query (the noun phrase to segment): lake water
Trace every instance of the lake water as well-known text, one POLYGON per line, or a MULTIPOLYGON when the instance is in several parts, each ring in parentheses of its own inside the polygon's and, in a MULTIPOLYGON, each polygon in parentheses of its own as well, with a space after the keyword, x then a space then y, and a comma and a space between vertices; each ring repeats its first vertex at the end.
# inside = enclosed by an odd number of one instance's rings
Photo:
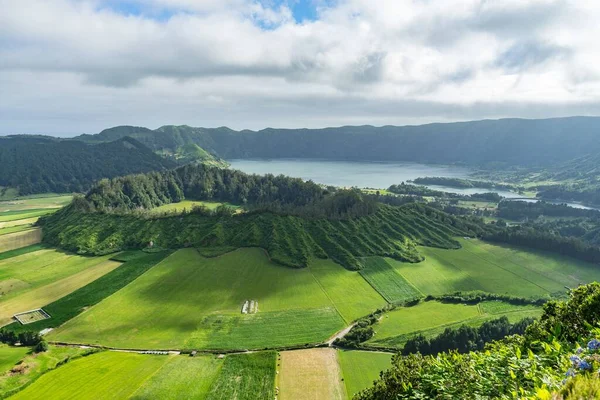
MULTIPOLYGON (((279 174, 311 180, 317 183, 342 187, 351 187, 384 189, 393 184, 398 184, 420 177, 439 177, 468 178, 472 170, 464 167, 454 166, 424 164, 405 162, 390 163, 386 162, 354 162, 298 159, 281 159, 273 160, 251 159, 228 160, 232 167, 247 173, 263 174, 270 173, 277 175, 279 174)), ((487 192, 495 192, 507 198, 523 197, 516 193, 507 191, 478 188, 461 189, 436 186, 429 186, 434 189, 453 193, 468 194, 487 192)))
MULTIPOLYGON (((342 187, 351 187, 385 189, 391 185, 409 181, 419 177, 437 177, 468 178, 472 170, 465 167, 446 165, 437 165, 406 162, 354 162, 319 160, 295 159, 279 159, 275 160, 253 159, 234 159, 228 161, 232 168, 248 173, 263 175, 269 173, 277 175, 281 174, 313 181, 317 183, 342 187)), ((473 188, 463 189, 432 185, 425 185, 433 189, 454 193, 469 195, 477 193, 494 192, 508 199, 522 198, 524 196, 517 193, 504 190, 497 190, 482 188, 473 188)), ((575 203, 564 203, 575 208, 596 209, 575 203)), ((524 201, 538 201, 535 199, 528 199, 524 201)))

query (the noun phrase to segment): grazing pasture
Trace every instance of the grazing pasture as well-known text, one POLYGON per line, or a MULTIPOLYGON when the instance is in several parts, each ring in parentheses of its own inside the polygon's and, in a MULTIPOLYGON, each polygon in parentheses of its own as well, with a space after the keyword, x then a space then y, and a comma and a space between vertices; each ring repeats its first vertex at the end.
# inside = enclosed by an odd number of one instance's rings
POLYGON ((210 334, 210 329, 227 331, 233 343, 240 337, 257 347, 266 347, 278 340, 288 345, 305 343, 308 339, 324 340, 345 324, 333 310, 333 305, 314 277, 309 269, 290 269, 270 262, 262 250, 254 248, 237 250, 215 258, 204 258, 193 249, 181 249, 121 290, 49 334, 55 340, 103 344, 119 347, 148 348, 191 348, 215 345, 224 346, 223 339, 210 334), (240 310, 246 299, 256 299, 259 304, 259 313, 242 315, 240 310), (294 325, 304 316, 319 326, 294 325), (268 331, 282 334, 280 339, 263 335, 268 331), (263 322, 273 326, 273 332, 267 327, 253 328, 263 322), (245 330, 249 336, 241 337, 245 330), (304 315, 303 310, 312 310, 304 315), (316 332, 320 332, 321 337, 317 338, 316 332), (299 336, 289 334, 295 331, 299 336))
POLYGON ((22 359, 29 353, 30 349, 27 347, 17 347, 9 346, 4 344, 0 344, 0 376, 12 368, 22 359))
POLYGON ((10 258, 29 253, 44 249, 46 248, 44 245, 40 244, 35 244, 33 245, 8 251, 0 253, 0 261, 10 258))
POLYGON ((41 242, 42 234, 41 229, 37 228, 14 233, 5 234, 0 236, 0 253, 5 252, 39 243, 41 242))
POLYGON ((27 224, 25 225, 20 225, 2 228, 0 228, 0 236, 12 233, 22 232, 33 228, 31 224, 27 224))
POLYGON ((240 207, 227 203, 220 202, 202 201, 188 200, 184 200, 177 203, 171 203, 160 206, 155 208, 151 210, 151 213, 171 212, 178 213, 182 212, 185 210, 189 212, 195 207, 205 207, 209 210, 216 210, 219 206, 224 205, 237 209, 240 207))
POLYGON ((28 218, 17 220, 10 221, 0 222, 0 229, 5 229, 13 227, 22 226, 31 226, 38 220, 37 216, 32 218, 28 218))
POLYGON ((77 359, 43 375, 29 386, 15 395, 14 399, 40 400, 65 399, 119 399, 128 398, 136 392, 144 382, 170 361, 170 356, 153 356, 130 353, 102 352, 77 359))
POLYGON ((364 316, 377 309, 384 307, 386 303, 385 299, 366 282, 358 272, 346 270, 339 265, 330 260, 315 259, 311 264, 309 268, 319 284, 326 293, 347 324, 354 320, 364 316))
POLYGON ((333 307, 320 309, 292 310, 276 311, 244 315, 234 315, 230 314, 206 316, 200 323, 198 329, 194 331, 184 345, 185 348, 199 348, 230 350, 235 349, 259 349, 267 347, 273 347, 286 346, 292 344, 310 344, 322 342, 334 333, 344 327, 344 322, 333 307))
POLYGON ((481 303, 476 305, 454 304, 447 304, 434 301, 427 301, 411 307, 401 307, 383 315, 383 317, 374 327, 376 333, 374 337, 367 342, 369 345, 385 347, 402 347, 408 339, 418 334, 422 334, 427 337, 432 337, 439 334, 448 327, 457 327, 464 324, 475 327, 486 321, 504 316, 508 318, 512 324, 526 317, 531 317, 535 318, 541 316, 541 308, 529 305, 517 306, 501 302, 491 301, 481 303))
POLYGON ((211 387, 215 381, 221 370, 223 360, 218 359, 214 356, 198 356, 194 357, 182 356, 170 356, 168 360, 159 370, 143 383, 141 387, 130 397, 134 400, 158 399, 165 400, 194 399, 206 399, 211 387))
POLYGON ((166 257, 170 252, 166 251, 148 254, 141 251, 132 251, 119 254, 111 259, 125 263, 95 280, 67 295, 43 307, 51 316, 51 318, 33 323, 24 327, 17 323, 10 324, 8 328, 14 331, 30 330, 39 331, 48 328, 53 328, 61 325, 85 310, 121 289, 166 257))
POLYGON ((347 397, 351 398, 360 391, 372 386, 373 382, 379 377, 381 371, 384 371, 390 368, 392 353, 375 352, 365 351, 354 351, 339 350, 338 355, 346 389, 347 397))
POLYGON ((63 207, 70 203, 73 197, 72 195, 51 195, 49 196, 31 196, 13 199, 9 201, 0 201, 0 212, 33 210, 48 209, 55 209, 63 207))
POLYGON ((475 239, 468 240, 460 239, 462 248, 458 250, 448 250, 425 247, 418 248, 425 257, 425 261, 417 264, 402 263, 392 259, 385 258, 390 265, 423 294, 441 295, 457 291, 481 290, 492 293, 507 294, 524 297, 539 296, 565 291, 565 286, 574 287, 582 283, 600 280, 600 268, 595 265, 559 255, 509 246, 491 244, 475 239))
POLYGON ((213 384, 206 398, 208 400, 229 400, 234 399, 239 400, 272 399, 275 397, 275 382, 276 352, 259 352, 246 354, 230 355, 226 357, 219 374, 213 384))
POLYGON ((28 253, 0 261, 0 325, 11 321, 12 315, 44 306, 84 286, 118 267, 121 263, 109 260, 109 256, 97 257, 82 257, 54 250, 46 249, 28 253))
MULTIPOLYGON (((8 365, 4 370, 0 370, 0 395, 7 397, 21 390, 33 382, 37 383, 37 379, 44 374, 69 360, 73 360, 76 358, 94 351, 94 350, 76 348, 72 347, 57 347, 51 346, 47 352, 36 354, 27 354, 20 358, 21 362, 15 366, 8 365)), ((15 348, 11 348, 12 356, 5 362, 9 363, 15 360, 19 355, 15 348)), ((16 397, 26 399, 32 397, 22 396, 16 397)), ((28 352, 29 348, 20 349, 28 352)), ((80 371, 79 374, 84 374, 84 371, 80 371)))
POLYGON ((280 389, 278 400, 317 399, 341 400, 346 398, 341 369, 337 356, 337 350, 329 348, 320 348, 280 352, 280 364, 277 385, 280 389))
POLYGON ((10 211, 6 211, 0 212, 0 222, 7 222, 33 218, 38 217, 55 212, 56 209, 48 209, 43 208, 43 209, 18 210, 10 211))
POLYGON ((369 257, 362 260, 363 268, 360 273, 388 302, 392 303, 402 301, 410 300, 421 296, 421 293, 403 277, 395 271, 393 267, 387 263, 385 259, 381 257, 369 257))

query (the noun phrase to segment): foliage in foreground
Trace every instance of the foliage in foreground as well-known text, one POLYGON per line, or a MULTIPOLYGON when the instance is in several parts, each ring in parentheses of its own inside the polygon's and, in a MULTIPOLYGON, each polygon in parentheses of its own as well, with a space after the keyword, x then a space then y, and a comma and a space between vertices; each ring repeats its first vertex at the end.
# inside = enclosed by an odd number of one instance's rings
POLYGON ((416 248, 417 244, 445 248, 459 248, 458 242, 452 236, 470 234, 477 227, 441 212, 422 205, 412 204, 400 207, 382 206, 372 215, 343 221, 339 220, 316 219, 281 215, 269 212, 253 212, 234 216, 190 214, 160 218, 152 218, 129 214, 123 215, 78 211, 72 208, 64 209, 43 221, 44 242, 82 254, 103 254, 129 248, 144 248, 150 243, 163 248, 200 247, 260 247, 266 249, 273 261, 292 267, 306 267, 312 257, 330 258, 349 269, 361 269, 359 257, 373 255, 388 256, 402 261, 417 262, 422 259, 416 248))
POLYGON ((356 398, 360 400, 382 399, 449 399, 460 398, 531 399, 551 399, 554 393, 554 398, 577 399, 580 393, 593 396, 584 398, 595 398, 599 389, 593 382, 599 378, 600 364, 600 329, 594 327, 600 320, 600 284, 594 283, 575 289, 566 303, 550 302, 544 306, 544 314, 539 322, 534 323, 523 336, 516 335, 489 345, 486 350, 464 354, 453 351, 432 356, 417 354, 406 356, 394 355, 391 369, 383 373, 373 387, 360 393, 356 398))

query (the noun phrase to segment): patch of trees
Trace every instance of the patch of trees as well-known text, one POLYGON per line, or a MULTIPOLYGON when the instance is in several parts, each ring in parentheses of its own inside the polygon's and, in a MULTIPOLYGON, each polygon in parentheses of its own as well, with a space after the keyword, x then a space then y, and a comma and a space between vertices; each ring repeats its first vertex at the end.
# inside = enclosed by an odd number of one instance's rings
POLYGON ((39 333, 30 331, 25 331, 18 333, 18 334, 10 330, 0 329, 0 342, 7 344, 12 345, 19 343, 23 346, 36 346, 43 340, 39 333))
POLYGON ((586 204, 596 205, 600 205, 600 186, 597 182, 592 183, 586 182, 575 182, 573 183, 569 183, 557 185, 546 186, 538 188, 538 192, 537 197, 548 200, 554 200, 578 202, 586 204))
POLYGON ((360 348, 361 343, 365 342, 373 337, 375 333, 373 326, 380 320, 381 315, 386 311, 382 309, 374 312, 367 316, 356 321, 355 325, 350 330, 347 334, 340 338, 338 338, 332 343, 336 346, 347 348, 360 348))
POLYGON ((507 336, 524 333, 527 327, 535 321, 533 318, 525 318, 515 324, 511 324, 506 316, 500 318, 485 322, 480 326, 476 328, 467 325, 463 325, 456 329, 450 328, 446 328, 444 332, 435 337, 428 339, 422 333, 407 341, 402 351, 403 356, 414 353, 419 353, 423 355, 436 355, 441 352, 453 350, 463 353, 483 349, 486 343, 501 339, 507 336))
POLYGON ((504 184, 487 181, 473 180, 469 179, 445 177, 421 177, 413 180, 414 183, 421 185, 433 185, 450 187, 463 189, 474 188, 496 189, 507 190, 520 189, 511 184, 504 184))
POLYGON ((61 193, 82 192, 88 189, 94 181, 104 178, 110 178, 121 175, 167 169, 176 166, 173 162, 162 158, 140 143, 130 138, 123 138, 113 142, 90 145, 77 141, 40 137, 12 136, 0 139, 0 186, 17 188, 20 195, 49 192, 61 193))
MULTIPOLYGON (((481 201, 499 203, 503 197, 494 192, 484 193, 478 193, 470 195, 465 195, 430 189, 425 186, 408 184, 402 182, 401 184, 395 185, 391 185, 388 189, 390 192, 401 195, 406 195, 424 197, 434 197, 440 199, 447 199, 469 201, 481 201)), ((442 179, 451 179, 449 178, 439 178, 442 179)))
POLYGON ((561 236, 555 233, 546 231, 534 226, 529 225, 527 226, 513 226, 500 229, 490 229, 481 237, 485 240, 493 242, 512 244, 551 252, 575 258, 592 263, 600 263, 600 247, 589 243, 579 238, 561 236))
POLYGON ((139 209, 149 209, 163 204, 177 202, 187 198, 198 200, 213 200, 245 205, 275 205, 300 207, 323 200, 328 192, 320 186, 310 181, 278 175, 250 175, 236 170, 219 168, 202 164, 190 164, 174 170, 144 174, 126 176, 98 182, 85 196, 91 211, 125 211, 139 209))
POLYGON ((580 209, 568 206, 565 204, 554 204, 543 201, 532 202, 518 201, 504 201, 499 203, 497 213, 498 217, 512 220, 535 219, 541 216, 562 217, 600 217, 600 212, 596 210, 592 210, 580 209))
POLYGON ((540 306, 546 303, 550 299, 541 297, 538 298, 534 297, 527 298, 501 294, 497 294, 478 291, 470 291, 468 292, 457 292, 438 296, 428 295, 425 299, 426 301, 435 300, 445 303, 460 304, 478 304, 484 301, 501 301, 509 304, 518 305, 536 305, 540 306))

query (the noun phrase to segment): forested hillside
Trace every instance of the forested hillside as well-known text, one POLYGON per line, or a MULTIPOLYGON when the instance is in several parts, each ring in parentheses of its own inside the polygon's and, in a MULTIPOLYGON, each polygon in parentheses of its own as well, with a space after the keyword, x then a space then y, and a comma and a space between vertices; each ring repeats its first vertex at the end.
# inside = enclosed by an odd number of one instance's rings
POLYGON ((421 260, 415 245, 426 245, 445 248, 456 248, 460 246, 452 237, 460 235, 475 235, 481 233, 480 226, 419 204, 394 207, 377 203, 371 198, 356 190, 327 190, 317 184, 283 176, 260 176, 203 165, 188 165, 171 171, 147 173, 100 181, 83 197, 76 198, 71 205, 43 221, 44 240, 48 243, 83 254, 102 254, 129 248, 142 248, 150 244, 170 248, 193 246, 207 248, 261 247, 267 250, 274 261, 293 267, 305 267, 312 257, 328 257, 350 269, 361 269, 360 256, 379 255, 413 262, 421 260), (199 208, 182 215, 148 213, 149 208, 180 201, 185 198, 242 203, 251 211, 236 215, 223 208, 215 211, 199 208))
POLYGON ((173 151, 186 144, 193 143, 223 158, 314 158, 343 160, 407 161, 441 163, 465 163, 473 165, 550 165, 584 156, 592 152, 600 152, 600 143, 597 139, 597 133, 600 126, 600 118, 584 117, 574 117, 540 120, 507 119, 397 127, 393 126, 376 127, 370 126, 354 126, 320 129, 266 129, 259 131, 235 131, 225 127, 212 129, 183 126, 165 126, 153 131, 146 128, 122 126, 108 129, 97 135, 82 135, 77 139, 88 141, 105 141, 124 136, 134 137, 155 150, 169 149, 173 151))
POLYGON ((81 192, 87 190, 93 182, 102 178, 110 178, 127 174, 161 170, 174 167, 175 163, 158 156, 145 146, 132 138, 121 138, 116 141, 92 145, 76 141, 59 140, 47 137, 12 136, 0 138, 0 187, 13 187, 18 189, 21 195, 49 192, 63 193, 68 192, 81 192))

